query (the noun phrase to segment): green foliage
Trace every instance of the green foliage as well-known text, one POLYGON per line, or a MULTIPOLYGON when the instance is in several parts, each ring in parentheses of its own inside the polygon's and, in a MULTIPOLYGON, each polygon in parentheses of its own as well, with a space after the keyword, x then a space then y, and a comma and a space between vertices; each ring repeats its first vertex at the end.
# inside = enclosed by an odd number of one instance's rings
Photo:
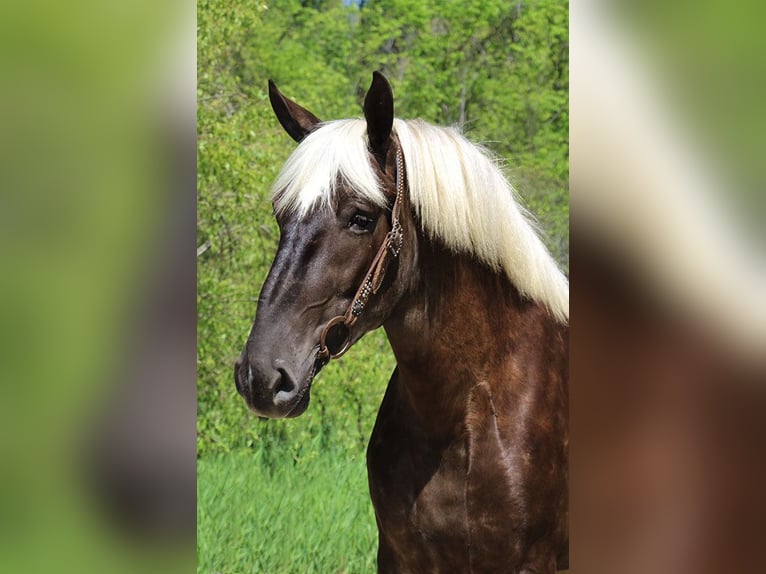
POLYGON ((557 259, 566 267, 568 247, 567 145, 568 117, 567 3, 560 0, 511 3, 500 1, 379 0, 347 5, 340 1, 265 0, 238 4, 225 0, 199 0, 198 11, 198 456, 240 449, 287 454, 296 461, 318 456, 330 448, 358 455, 363 450, 394 362, 382 332, 370 334, 340 361, 328 366, 316 380, 310 410, 296 421, 261 421, 249 413, 236 393, 232 377, 233 364, 251 328, 259 292, 276 249, 278 234, 268 197, 269 187, 294 145, 272 115, 266 91, 268 78, 274 79, 286 93, 325 119, 359 116, 371 71, 381 69, 393 84, 398 117, 420 117, 440 125, 461 124, 473 140, 485 142, 506 162, 507 171, 527 206, 538 218, 546 240, 557 259))

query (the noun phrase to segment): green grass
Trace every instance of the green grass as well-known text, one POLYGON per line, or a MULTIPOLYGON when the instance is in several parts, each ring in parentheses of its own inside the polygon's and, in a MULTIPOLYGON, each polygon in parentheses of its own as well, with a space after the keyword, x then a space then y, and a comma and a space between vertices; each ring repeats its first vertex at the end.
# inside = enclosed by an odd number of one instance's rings
POLYGON ((259 451, 239 451, 202 458, 198 462, 198 511, 197 568, 199 574, 265 573, 272 574, 329 574, 374 572, 377 543, 377 530, 368 491, 364 455, 337 454, 325 451, 309 460, 296 461, 287 455, 281 458, 259 451))

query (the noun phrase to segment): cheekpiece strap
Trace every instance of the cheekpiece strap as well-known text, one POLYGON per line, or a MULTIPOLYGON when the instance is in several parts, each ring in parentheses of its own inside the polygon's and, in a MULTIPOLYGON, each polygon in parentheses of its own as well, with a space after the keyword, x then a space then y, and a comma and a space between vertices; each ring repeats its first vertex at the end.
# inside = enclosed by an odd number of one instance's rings
POLYGON ((365 311, 370 296, 376 294, 382 284, 390 260, 399 257, 403 244, 403 230, 400 220, 400 216, 406 184, 406 175, 402 150, 399 144, 396 151, 396 171, 395 176, 396 194, 392 208, 391 227, 373 260, 363 281, 344 315, 334 318, 326 325, 321 337, 318 358, 336 358, 342 355, 350 346, 350 328, 365 311), (330 328, 341 323, 346 326, 348 339, 340 350, 336 353, 332 353, 326 346, 326 338, 330 328))

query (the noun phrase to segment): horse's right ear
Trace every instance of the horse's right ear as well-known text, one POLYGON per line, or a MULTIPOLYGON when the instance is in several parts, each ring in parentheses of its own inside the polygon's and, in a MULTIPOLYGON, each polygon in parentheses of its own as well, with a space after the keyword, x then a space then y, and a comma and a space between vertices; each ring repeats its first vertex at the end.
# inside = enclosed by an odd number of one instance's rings
POLYGON ((281 94, 275 83, 269 78, 269 98, 273 109, 280 123, 288 134, 297 142, 301 142, 321 121, 309 111, 281 94))
POLYGON ((370 148, 381 167, 385 166, 386 159, 394 118, 394 106, 392 89, 386 78, 380 72, 374 71, 372 82, 365 98, 363 108, 366 121, 370 148))

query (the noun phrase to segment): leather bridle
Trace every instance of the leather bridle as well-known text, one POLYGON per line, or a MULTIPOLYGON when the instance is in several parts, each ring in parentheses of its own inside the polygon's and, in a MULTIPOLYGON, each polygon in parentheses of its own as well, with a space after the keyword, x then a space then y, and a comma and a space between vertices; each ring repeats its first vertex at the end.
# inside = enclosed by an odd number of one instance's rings
MULTIPOLYGON (((401 224, 399 219, 406 185, 406 174, 404 168, 404 160, 401 147, 397 145, 396 156, 396 171, 395 175, 396 193, 391 212, 391 227, 373 260, 362 282, 344 315, 336 316, 325 325, 320 338, 320 347, 316 359, 333 359, 342 356, 351 346, 351 329, 358 319, 363 313, 371 296, 377 293, 383 281, 387 267, 391 260, 399 256, 403 243, 403 233, 401 224), (337 350, 329 348, 327 340, 329 335, 333 339, 338 339, 337 350)), ((331 341, 331 346, 336 348, 336 341, 331 341)))

